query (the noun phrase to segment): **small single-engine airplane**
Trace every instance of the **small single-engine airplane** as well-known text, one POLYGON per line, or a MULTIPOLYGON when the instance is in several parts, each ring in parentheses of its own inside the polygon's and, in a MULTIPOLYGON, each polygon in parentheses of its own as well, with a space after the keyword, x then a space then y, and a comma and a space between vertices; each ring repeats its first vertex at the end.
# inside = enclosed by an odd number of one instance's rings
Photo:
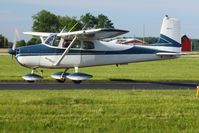
POLYGON ((159 41, 157 43, 149 45, 129 45, 117 44, 110 42, 103 41, 103 39, 110 38, 129 32, 125 30, 113 29, 105 29, 107 28, 85 30, 72 32, 49 33, 35 32, 23 32, 26 34, 40 37, 42 42, 41 44, 20 47, 16 48, 16 45, 13 45, 12 49, 8 50, 10 54, 15 55, 16 59, 22 66, 27 67, 32 69, 32 73, 22 76, 27 81, 32 82, 43 79, 43 77, 35 73, 36 68, 49 68, 54 69, 63 68, 66 70, 51 75, 51 77, 55 79, 60 82, 64 82, 66 78, 71 80, 75 83, 79 83, 84 80, 91 78, 93 76, 88 74, 79 72, 78 69, 82 67, 86 67, 95 66, 115 64, 117 65, 130 63, 135 62, 151 61, 155 60, 176 58, 180 56, 181 48, 181 44, 180 21, 176 19, 165 16, 162 24, 159 41), (67 73, 67 69, 74 68, 76 72, 72 73, 67 73))

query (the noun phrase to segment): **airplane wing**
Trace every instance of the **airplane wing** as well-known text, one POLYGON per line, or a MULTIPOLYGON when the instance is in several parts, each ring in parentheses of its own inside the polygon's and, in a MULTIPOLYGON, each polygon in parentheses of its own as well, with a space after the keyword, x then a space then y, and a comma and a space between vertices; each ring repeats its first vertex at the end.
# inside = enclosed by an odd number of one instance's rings
POLYGON ((23 34, 27 35, 38 36, 43 37, 47 37, 52 34, 54 33, 39 32, 23 32, 23 34))
POLYGON ((129 32, 129 31, 117 29, 101 28, 103 29, 95 29, 85 30, 72 32, 64 33, 58 33, 58 37, 59 36, 63 38, 74 38, 76 35, 78 38, 87 39, 94 39, 98 40, 108 38, 112 38, 126 33, 129 32))
POLYGON ((57 33, 53 33, 39 32, 23 32, 23 34, 35 36, 39 36, 41 40, 42 43, 45 43, 46 37, 47 39, 50 35, 54 34, 58 34, 57 33))

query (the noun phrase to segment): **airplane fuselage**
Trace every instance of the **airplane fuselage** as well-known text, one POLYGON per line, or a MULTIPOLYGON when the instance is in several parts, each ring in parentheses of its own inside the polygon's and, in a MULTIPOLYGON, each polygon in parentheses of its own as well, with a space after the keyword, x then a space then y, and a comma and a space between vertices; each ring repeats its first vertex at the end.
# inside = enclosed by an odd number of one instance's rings
MULTIPOLYGON (((99 40, 87 41, 82 40, 78 42, 80 42, 80 46, 76 47, 70 48, 69 52, 65 55, 62 61, 57 65, 55 65, 56 61, 61 57, 66 48, 61 48, 53 46, 50 46, 46 44, 41 44, 17 48, 16 53, 16 58, 19 63, 24 66, 30 68, 38 68, 36 67, 45 68, 69 68, 80 67, 97 66, 101 65, 120 64, 136 62, 156 60, 167 58, 175 58, 176 56, 165 57, 163 56, 158 56, 157 53, 164 52, 169 52, 176 51, 174 47, 154 45, 147 45, 149 46, 143 45, 132 45, 116 44, 111 42, 97 41, 99 40), (85 41, 86 43, 90 42, 89 47, 85 47, 84 45, 85 41)), ((177 50, 180 47, 176 47, 177 50)))
POLYGON ((62 68, 66 69, 62 72, 57 72, 51 75, 51 77, 59 82, 63 82, 67 79, 71 80, 75 83, 79 83, 84 80, 88 80, 94 76, 85 73, 79 72, 77 68, 84 67, 88 67, 95 66, 117 64, 115 65, 137 62, 150 61, 164 59, 170 59, 175 58, 180 56, 181 46, 180 21, 176 19, 165 16, 163 20, 162 26, 160 32, 160 37, 158 43, 147 45, 132 45, 118 44, 113 41, 105 42, 107 41, 99 41, 104 39, 111 38, 127 33, 128 31, 124 30, 104 28, 83 30, 79 31, 69 32, 52 33, 38 32, 25 32, 25 34, 36 36, 40 36, 42 43, 34 45, 21 47, 16 48, 16 42, 13 46, 9 51, 10 54, 15 56, 17 60, 21 65, 32 69, 32 72, 21 77, 25 80, 31 82, 43 79, 43 77, 35 73, 35 68, 50 68, 54 69, 58 68, 62 68), (74 68, 76 72, 72 73, 67 73, 68 68, 74 68))

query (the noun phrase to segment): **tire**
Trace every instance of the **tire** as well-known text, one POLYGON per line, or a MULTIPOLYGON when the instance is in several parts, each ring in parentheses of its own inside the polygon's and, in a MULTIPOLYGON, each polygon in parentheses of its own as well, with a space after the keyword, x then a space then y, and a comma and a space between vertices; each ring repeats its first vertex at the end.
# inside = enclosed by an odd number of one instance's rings
POLYGON ((71 80, 74 82, 72 83, 79 84, 83 81, 79 80, 71 80))
POLYGON ((56 79, 56 81, 60 83, 64 83, 66 79, 56 79))
POLYGON ((36 81, 32 80, 27 80, 28 83, 34 83, 36 81))

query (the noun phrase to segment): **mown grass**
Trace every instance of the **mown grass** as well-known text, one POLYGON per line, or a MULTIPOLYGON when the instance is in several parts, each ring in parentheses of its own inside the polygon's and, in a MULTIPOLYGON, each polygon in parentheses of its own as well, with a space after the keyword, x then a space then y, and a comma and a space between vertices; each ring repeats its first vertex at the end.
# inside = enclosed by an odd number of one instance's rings
POLYGON ((182 132, 199 132, 199 98, 195 97, 195 91, 191 90, 61 90, 57 91, 53 90, 49 91, 50 90, 34 91, 15 90, 11 91, 0 91, 0 132, 32 132, 30 133, 38 132, 49 132, 47 133, 55 132, 80 133, 84 132, 89 133, 93 132, 106 133, 122 133, 131 132, 135 133, 146 132, 167 132, 171 133, 182 132))
MULTIPOLYGON (((181 58, 172 60, 168 60, 156 61, 148 62, 132 63, 128 65, 116 67, 115 65, 104 66, 85 68, 81 68, 80 71, 83 72, 90 74, 94 76, 91 80, 111 80, 126 79, 130 80, 147 81, 198 81, 199 77, 199 71, 198 73, 199 64, 199 60, 198 58, 194 58, 188 57, 190 58, 181 58)), ((31 72, 31 70, 21 66, 17 63, 15 59, 12 60, 10 56, 3 55, 5 56, 0 56, 0 80, 22 80, 21 76, 31 72)), ((54 73, 54 72, 63 71, 63 69, 61 70, 54 70, 44 69, 44 78, 48 80, 51 80, 50 75, 54 73)), ((69 72, 74 72, 74 70, 69 70, 69 72)))

